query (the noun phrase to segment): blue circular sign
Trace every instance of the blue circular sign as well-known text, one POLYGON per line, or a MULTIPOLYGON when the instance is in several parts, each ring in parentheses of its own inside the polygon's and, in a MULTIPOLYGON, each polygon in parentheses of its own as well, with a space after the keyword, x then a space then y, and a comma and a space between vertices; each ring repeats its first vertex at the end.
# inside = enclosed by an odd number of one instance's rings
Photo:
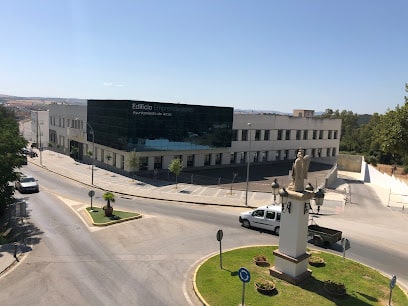
POLYGON ((241 267, 238 272, 239 277, 242 282, 247 283, 250 281, 250 273, 246 268, 242 267, 241 267))

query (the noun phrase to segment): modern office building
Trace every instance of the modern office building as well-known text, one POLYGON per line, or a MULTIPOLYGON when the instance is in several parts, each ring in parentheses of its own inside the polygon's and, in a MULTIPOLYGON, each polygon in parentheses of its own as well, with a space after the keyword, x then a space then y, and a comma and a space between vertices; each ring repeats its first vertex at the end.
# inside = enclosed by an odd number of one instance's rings
POLYGON ((121 172, 165 170, 174 158, 180 158, 185 168, 217 167, 241 164, 245 164, 249 161, 255 163, 264 163, 296 158, 296 150, 302 148, 317 161, 335 163, 340 141, 341 119, 322 119, 311 116, 314 112, 310 110, 303 112, 296 110, 297 116, 255 113, 235 113, 232 107, 222 107, 124 100, 88 100, 88 106, 60 104, 49 105, 49 138, 52 149, 68 154, 78 159, 121 172), (134 169, 136 163, 139 169, 134 169))

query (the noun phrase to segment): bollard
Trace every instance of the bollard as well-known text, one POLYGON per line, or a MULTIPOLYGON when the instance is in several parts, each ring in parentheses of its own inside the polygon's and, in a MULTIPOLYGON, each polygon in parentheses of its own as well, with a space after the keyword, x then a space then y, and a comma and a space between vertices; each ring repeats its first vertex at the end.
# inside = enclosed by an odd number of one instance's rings
POLYGON ((18 261, 19 261, 17 257, 17 245, 18 244, 14 243, 14 258, 18 261))

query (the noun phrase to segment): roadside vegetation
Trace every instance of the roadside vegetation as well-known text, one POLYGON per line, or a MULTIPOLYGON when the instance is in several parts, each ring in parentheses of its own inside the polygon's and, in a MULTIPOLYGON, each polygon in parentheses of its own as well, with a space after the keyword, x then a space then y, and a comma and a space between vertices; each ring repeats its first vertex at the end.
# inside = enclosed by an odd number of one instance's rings
MULTIPOLYGON (((360 115, 344 110, 343 111, 328 109, 319 117, 323 118, 342 119, 342 123, 339 153, 363 155, 366 161, 374 166, 381 164, 399 166, 403 169, 404 173, 408 173, 408 97, 405 97, 405 102, 403 106, 398 105, 393 109, 389 109, 386 113, 381 115, 377 113, 370 115, 366 114, 360 115)), ((405 91, 408 92, 408 84, 405 84, 405 91)))
POLYGON ((21 154, 21 149, 27 145, 27 141, 19 134, 19 127, 13 111, 0 105, 0 219, 4 216, 7 209, 14 201, 14 185, 10 183, 17 181, 19 169, 24 164, 24 160, 21 154))
MULTIPOLYGON (((342 305, 346 306, 361 305, 388 305, 390 289, 389 287, 390 279, 382 275, 369 267, 348 259, 344 261, 342 257, 332 254, 315 250, 312 251, 313 258, 320 258, 319 265, 309 265, 313 276, 297 286, 293 285, 274 277, 270 277, 269 270, 274 264, 274 257, 272 253, 278 246, 260 246, 243 248, 227 251, 222 254, 222 270, 220 266, 220 258, 219 254, 210 258, 199 267, 196 276, 196 286, 200 294, 209 305, 220 306, 239 305, 242 300, 243 283, 239 280, 238 271, 241 267, 247 268, 251 275, 250 281, 245 286, 245 305, 279 305, 283 306, 290 305, 342 305), (275 286, 275 291, 268 295, 260 293, 255 286, 256 283, 267 283, 272 281, 275 286), (260 254, 265 254, 269 265, 257 265, 253 259, 260 254), (341 293, 345 287, 345 294, 341 293), (320 264, 322 259, 325 264, 320 264)), ((408 298, 398 286, 394 287, 392 294, 392 306, 408 305, 408 298)))
POLYGON ((86 209, 88 213, 91 218, 94 225, 103 226, 111 225, 117 223, 131 220, 141 218, 142 216, 141 214, 133 212, 122 211, 118 210, 114 210, 112 216, 108 217, 105 214, 103 207, 96 207, 90 208, 92 207, 87 207, 86 209))

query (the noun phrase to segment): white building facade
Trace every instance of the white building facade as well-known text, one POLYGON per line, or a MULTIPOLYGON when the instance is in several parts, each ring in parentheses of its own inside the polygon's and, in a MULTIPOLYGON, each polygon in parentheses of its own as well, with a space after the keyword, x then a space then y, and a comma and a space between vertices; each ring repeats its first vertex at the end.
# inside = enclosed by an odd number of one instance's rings
POLYGON ((51 104, 49 108, 49 142, 52 149, 62 153, 68 154, 80 160, 122 172, 129 172, 134 171, 131 160, 137 158, 138 170, 143 171, 165 170, 174 158, 181 158, 184 168, 201 168, 234 166, 247 163, 249 158, 250 163, 267 163, 296 158, 296 152, 299 148, 303 148, 306 154, 311 155, 314 161, 334 164, 338 153, 341 133, 341 119, 323 119, 312 117, 269 114, 257 114, 233 113, 231 135, 231 146, 196 150, 167 150, 137 151, 120 150, 95 142, 95 136, 99 133, 87 121, 87 106, 62 104, 51 104))
POLYGON ((37 147, 40 148, 48 147, 49 141, 49 111, 31 111, 31 136, 29 140, 37 147))

